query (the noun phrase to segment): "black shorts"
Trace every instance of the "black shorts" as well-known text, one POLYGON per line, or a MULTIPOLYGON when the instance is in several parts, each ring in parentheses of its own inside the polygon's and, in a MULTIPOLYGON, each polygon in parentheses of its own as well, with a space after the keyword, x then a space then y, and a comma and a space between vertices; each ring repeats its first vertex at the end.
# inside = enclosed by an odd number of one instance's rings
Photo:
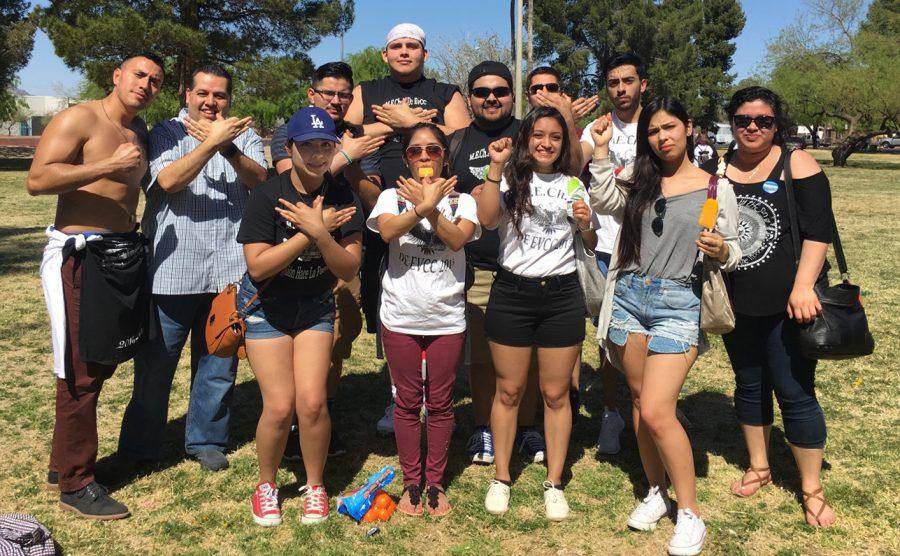
POLYGON ((518 347, 532 346, 545 347, 565 347, 577 345, 583 342, 585 335, 585 322, 586 310, 584 296, 576 273, 544 278, 526 278, 511 273, 501 268, 492 285, 485 318, 485 332, 488 339, 499 344, 518 347))

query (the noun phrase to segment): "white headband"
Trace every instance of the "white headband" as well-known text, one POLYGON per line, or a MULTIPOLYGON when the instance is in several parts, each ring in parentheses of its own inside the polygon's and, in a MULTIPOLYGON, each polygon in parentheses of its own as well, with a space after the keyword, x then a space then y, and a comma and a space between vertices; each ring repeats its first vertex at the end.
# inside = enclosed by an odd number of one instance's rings
POLYGON ((424 30, 417 25, 410 23, 401 23, 392 28, 387 35, 386 43, 384 44, 388 45, 395 40, 403 38, 408 38, 416 40, 421 43, 424 49, 426 42, 424 30))

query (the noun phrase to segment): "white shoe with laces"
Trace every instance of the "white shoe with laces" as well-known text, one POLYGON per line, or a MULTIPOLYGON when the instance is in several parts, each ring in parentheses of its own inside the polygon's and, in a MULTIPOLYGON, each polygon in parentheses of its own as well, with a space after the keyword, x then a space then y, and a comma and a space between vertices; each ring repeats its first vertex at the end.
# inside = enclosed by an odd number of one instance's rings
POLYGON ((621 449, 620 442, 620 436, 625 427, 625 422, 617 410, 604 409, 601 421, 601 429, 597 443, 597 449, 600 454, 613 455, 619 453, 621 449))
POLYGON ((679 509, 677 513, 677 519, 673 535, 668 545, 668 553, 673 556, 692 556, 700 554, 703 548, 706 537, 706 527, 701 517, 695 515, 690 509, 679 509))
POLYGON ((551 521, 563 521, 569 516, 569 507, 565 497, 563 491, 550 481, 544 481, 543 485, 544 491, 545 511, 547 519, 551 521))
POLYGON ((651 531, 655 529, 659 520, 669 514, 670 502, 664 492, 660 490, 659 486, 653 486, 640 504, 630 514, 627 524, 632 529, 643 531, 651 531))
POLYGON ((510 487, 496 479, 491 482, 485 498, 485 509, 490 513, 494 515, 502 515, 508 511, 510 495, 510 487))

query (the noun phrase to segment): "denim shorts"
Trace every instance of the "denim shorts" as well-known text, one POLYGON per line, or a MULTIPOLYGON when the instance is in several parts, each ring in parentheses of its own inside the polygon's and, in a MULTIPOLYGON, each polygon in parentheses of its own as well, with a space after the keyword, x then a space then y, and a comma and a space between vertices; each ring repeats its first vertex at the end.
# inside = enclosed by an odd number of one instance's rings
POLYGON ((688 285, 671 280, 650 277, 634 273, 620 274, 616 282, 612 313, 608 334, 609 341, 624 347, 629 333, 643 334, 650 337, 648 349, 653 352, 665 354, 684 353, 698 345, 699 335, 700 283, 688 285))
MULTIPOLYGON (((245 310, 245 322, 246 328, 245 339, 269 339, 298 333, 307 330, 313 330, 334 333, 335 305, 332 289, 328 289, 323 293, 298 300, 293 299, 285 303, 263 301, 258 298, 245 310), (273 317, 266 314, 266 306, 271 314, 274 311, 283 312, 291 320, 293 315, 302 314, 303 318, 297 327, 286 328, 272 323, 273 317)), ((243 308, 252 296, 257 293, 257 289, 246 273, 241 280, 237 299, 239 308, 243 308)))

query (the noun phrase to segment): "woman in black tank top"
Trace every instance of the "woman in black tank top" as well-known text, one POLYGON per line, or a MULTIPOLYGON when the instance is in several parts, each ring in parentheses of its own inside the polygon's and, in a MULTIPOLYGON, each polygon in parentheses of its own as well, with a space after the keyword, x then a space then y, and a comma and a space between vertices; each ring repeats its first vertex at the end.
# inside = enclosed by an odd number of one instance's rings
POLYGON ((738 147, 727 154, 718 171, 733 183, 740 213, 739 240, 743 257, 737 269, 730 274, 729 287, 736 316, 736 328, 723 338, 736 378, 735 407, 749 453, 750 466, 730 490, 738 497, 750 497, 772 480, 766 447, 774 418, 772 399, 773 391, 783 416, 785 434, 799 468, 806 521, 814 527, 826 527, 835 523, 835 513, 826 502, 819 478, 826 435, 824 415, 813 390, 816 361, 801 357, 794 351, 793 326, 812 321, 822 309, 813 288, 824 268, 833 218, 828 180, 814 159, 806 151, 791 153, 782 146, 785 121, 780 98, 773 92, 757 86, 737 91, 726 108, 738 147), (795 263, 789 221, 797 220, 802 240, 800 264, 795 263), (788 163, 792 172, 796 211, 790 213, 783 170, 788 163))

